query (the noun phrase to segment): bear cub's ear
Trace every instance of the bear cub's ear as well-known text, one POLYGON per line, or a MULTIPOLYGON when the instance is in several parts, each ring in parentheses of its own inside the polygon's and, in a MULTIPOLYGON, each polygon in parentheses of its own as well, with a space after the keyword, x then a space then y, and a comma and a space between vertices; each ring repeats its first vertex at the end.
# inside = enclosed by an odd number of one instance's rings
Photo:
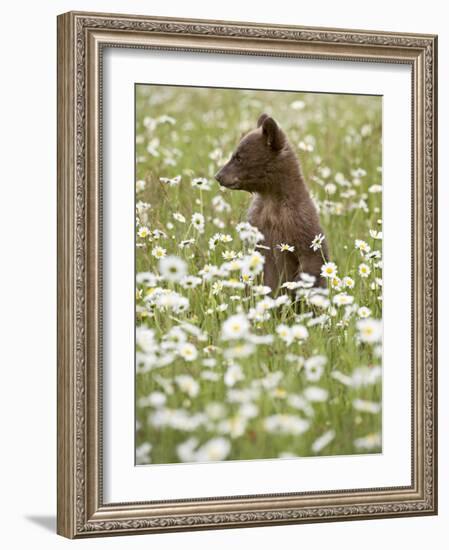
POLYGON ((265 113, 263 113, 259 118, 257 123, 257 127, 262 127, 262 132, 266 139, 267 143, 273 150, 278 151, 283 147, 285 140, 285 136, 281 129, 278 126, 274 119, 265 113))

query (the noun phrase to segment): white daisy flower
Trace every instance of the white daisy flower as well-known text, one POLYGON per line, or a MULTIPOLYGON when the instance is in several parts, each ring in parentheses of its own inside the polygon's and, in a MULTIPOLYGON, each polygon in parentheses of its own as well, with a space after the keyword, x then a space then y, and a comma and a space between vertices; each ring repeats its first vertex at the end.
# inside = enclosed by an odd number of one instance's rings
POLYGON ((294 338, 291 330, 290 327, 284 324, 281 324, 276 327, 276 332, 281 339, 288 345, 292 344, 293 338, 294 338))
POLYGON ((159 179, 161 183, 167 184, 169 186, 174 187, 172 186, 176 186, 180 183, 181 179, 181 176, 179 175, 172 178, 160 177, 159 179))
POLYGON ((139 407, 146 407, 151 406, 156 408, 164 406, 166 402, 167 398, 164 392, 155 391, 147 396, 140 398, 137 403, 139 407))
POLYGON ((230 441, 222 437, 215 437, 206 442, 206 443, 197 450, 194 456, 194 461, 199 462, 220 461, 225 459, 229 454, 231 450, 231 446, 230 441))
POLYGON ((333 195, 335 194, 337 190, 337 186, 333 183, 332 182, 325 184, 324 187, 325 192, 329 195, 333 195))
POLYGON ((382 231, 378 231, 370 229, 369 231, 370 235, 373 239, 380 240, 382 240, 383 236, 382 231))
POLYGON ((231 364, 227 369, 224 375, 224 382, 228 387, 232 387, 238 382, 244 379, 244 375, 240 365, 236 364, 231 364))
POLYGON ((155 258, 160 259, 166 257, 166 249, 160 246, 157 246, 152 249, 151 253, 155 258))
POLYGON ((325 239, 325 236, 320 233, 321 234, 316 235, 312 241, 311 245, 309 246, 314 250, 312 251, 316 251, 322 248, 322 244, 325 239))
POLYGON ((176 446, 176 451, 179 458, 182 462, 193 462, 195 455, 194 451, 198 444, 198 440, 193 437, 176 446))
POLYGON ((373 344, 382 341, 382 321, 374 319, 362 319, 357 322, 357 326, 359 333, 360 340, 365 343, 373 344))
POLYGON ((308 299, 309 303, 313 306, 316 307, 323 309, 327 308, 329 305, 329 301, 326 297, 321 294, 315 293, 317 294, 312 294, 308 299))
POLYGON ((292 109, 297 110, 303 110, 305 106, 305 102, 301 100, 295 100, 290 105, 292 109))
POLYGON ((370 401, 359 399, 355 399, 353 402, 353 406, 355 410, 362 412, 366 412, 372 414, 377 414, 380 412, 381 408, 381 403, 378 403, 370 401))
POLYGON ((247 318, 244 314, 237 314, 228 318, 222 325, 222 339, 227 340, 238 339, 244 337, 248 334, 250 328, 250 324, 247 318))
POLYGON ((371 311, 368 307, 364 306, 361 306, 357 311, 358 316, 363 319, 370 317, 371 313, 371 311))
POLYGON ((243 260, 241 266, 241 271, 242 275, 254 276, 262 272, 265 260, 265 259, 259 252, 255 251, 249 256, 246 256, 243 260))
POLYGON ((303 392, 306 399, 311 402, 323 402, 327 400, 328 396, 328 391, 324 389, 317 386, 309 386, 303 392))
POLYGON ((254 294, 259 296, 268 295, 272 291, 271 287, 262 285, 257 285, 252 287, 252 290, 254 294))
POLYGON ((185 360, 190 362, 195 360, 198 356, 198 352, 196 348, 193 344, 186 342, 179 347, 178 352, 181 357, 185 360))
POLYGON ((312 445, 312 451, 316 454, 320 452, 328 445, 334 440, 336 434, 334 430, 328 430, 314 441, 312 445))
POLYGON ((277 433, 295 435, 300 435, 309 429, 310 425, 310 422, 298 416, 287 414, 275 414, 265 418, 263 423, 266 431, 270 433, 277 433))
POLYGON ((161 275, 165 280, 173 282, 178 282, 182 280, 187 274, 187 266, 186 262, 179 257, 172 255, 166 256, 164 255, 159 262, 159 270, 161 275))
POLYGON ((294 339, 301 340, 305 340, 309 337, 309 333, 306 327, 300 324, 296 324, 292 326, 290 330, 292 335, 294 339))
POLYGON ((381 193, 382 191, 382 186, 378 184, 373 184, 368 188, 368 192, 371 193, 381 193))
POLYGON ((381 447, 382 441, 380 433, 372 433, 360 438, 354 439, 354 445, 357 449, 362 450, 370 450, 377 447, 381 447))
POLYGON ((204 190, 210 190, 211 188, 210 184, 206 178, 200 177, 198 178, 194 178, 191 183, 192 187, 198 188, 204 190))
POLYGON ((367 278, 370 274, 371 273, 371 269, 367 264, 363 263, 361 263, 358 268, 359 275, 363 278, 367 278))
POLYGON ((148 464, 151 462, 150 453, 152 449, 152 445, 148 442, 144 442, 143 444, 139 445, 136 449, 136 454, 135 456, 137 465, 138 464, 148 464))
POLYGON ((186 222, 186 218, 180 213, 179 212, 175 212, 174 214, 173 212, 173 218, 177 221, 181 223, 185 223, 186 222))
POLYGON ((341 293, 336 295, 333 299, 333 303, 338 306, 343 306, 352 304, 354 300, 353 296, 351 296, 345 293, 341 293))
POLYGON ((277 244, 276 247, 278 249, 282 252, 286 252, 286 251, 290 252, 294 252, 295 248, 294 246, 286 244, 287 243, 280 243, 282 244, 277 244))
POLYGON ((335 263, 333 262, 327 262, 322 265, 321 270, 321 275, 326 278, 331 278, 329 279, 336 277, 337 273, 337 267, 335 263))
POLYGON ((189 375, 179 375, 175 377, 175 382, 178 386, 181 391, 186 393, 190 397, 196 397, 199 392, 199 385, 197 381, 193 377, 189 375))
POLYGON ((369 252, 370 252, 371 248, 366 242, 360 239, 356 239, 355 242, 355 248, 360 251, 361 255, 363 255, 369 252))
POLYGON ((182 287, 186 289, 193 288, 194 288, 202 284, 202 280, 200 277, 192 276, 186 276, 181 279, 180 283, 182 287))
POLYGON ((307 380, 311 382, 315 382, 319 381, 324 371, 324 365, 326 364, 327 360, 325 356, 318 355, 310 358, 306 360, 304 364, 304 368, 307 380))
POLYGON ((355 284, 354 280, 350 277, 349 276, 345 276, 342 280, 342 284, 347 288, 351 289, 354 288, 355 284))
POLYGON ((340 290, 342 285, 342 282, 340 278, 338 277, 333 277, 330 281, 330 286, 335 290, 340 290))
POLYGON ((137 233, 140 238, 146 238, 150 236, 151 234, 151 233, 150 229, 146 226, 141 226, 138 231, 137 233))
POLYGON ((200 233, 204 232, 205 221, 204 216, 200 213, 197 212, 192 215, 191 220, 192 224, 196 230, 200 233))

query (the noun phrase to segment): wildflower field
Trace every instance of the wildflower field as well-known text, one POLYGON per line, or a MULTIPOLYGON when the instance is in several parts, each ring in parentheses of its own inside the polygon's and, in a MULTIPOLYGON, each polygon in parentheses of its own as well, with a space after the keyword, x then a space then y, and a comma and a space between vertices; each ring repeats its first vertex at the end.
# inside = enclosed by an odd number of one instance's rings
MULTIPOLYGON (((136 464, 300 457, 304 456, 373 453, 381 452, 382 394, 382 250, 381 97, 302 93, 253 91, 138 85, 136 91, 136 464), (287 283, 276 296, 264 284, 260 232, 245 222, 250 194, 220 188, 213 176, 228 159, 243 133, 253 129, 262 111, 274 117, 297 152, 307 184, 318 209, 330 256, 323 269, 328 288, 315 288, 308 276, 287 283)), ((309 246, 319 248, 323 237, 317 235, 309 246)), ((279 243, 288 252, 289 243, 279 243)))

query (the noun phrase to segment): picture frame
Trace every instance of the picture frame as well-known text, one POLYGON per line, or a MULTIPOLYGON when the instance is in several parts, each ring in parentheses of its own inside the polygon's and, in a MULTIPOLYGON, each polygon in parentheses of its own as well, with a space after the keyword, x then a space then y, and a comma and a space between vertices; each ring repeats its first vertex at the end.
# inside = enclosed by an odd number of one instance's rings
POLYGON ((429 35, 275 25, 76 12, 58 16, 58 447, 57 532, 68 538, 256 526, 429 515, 437 514, 437 36, 429 35), (219 494, 207 497, 153 499, 150 487, 146 500, 105 502, 103 426, 108 411, 103 406, 105 357, 103 351, 104 296, 103 243, 105 237, 103 225, 103 55, 106 48, 146 51, 196 52, 206 56, 214 54, 254 57, 320 60, 335 63, 404 65, 411 69, 411 205, 404 205, 411 213, 411 360, 407 364, 411 374, 411 445, 410 454, 411 484, 398 486, 307 491, 263 492, 241 496, 219 494))

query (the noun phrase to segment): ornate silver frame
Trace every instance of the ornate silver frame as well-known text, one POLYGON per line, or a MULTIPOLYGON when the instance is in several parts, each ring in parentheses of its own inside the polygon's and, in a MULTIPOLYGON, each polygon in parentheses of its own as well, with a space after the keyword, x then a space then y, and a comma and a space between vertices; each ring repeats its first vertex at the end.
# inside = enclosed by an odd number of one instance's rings
POLYGON ((281 26, 245 23, 70 12, 58 17, 58 514, 57 529, 59 534, 72 538, 106 535, 237 527, 437 514, 437 283, 437 119, 437 36, 428 35, 281 26), (409 64, 412 68, 413 180, 412 216, 413 220, 413 276, 412 423, 412 485, 404 487, 333 491, 313 493, 227 497, 159 502, 104 504, 102 496, 102 464, 101 239, 101 69, 102 49, 107 46, 261 55, 409 64))

